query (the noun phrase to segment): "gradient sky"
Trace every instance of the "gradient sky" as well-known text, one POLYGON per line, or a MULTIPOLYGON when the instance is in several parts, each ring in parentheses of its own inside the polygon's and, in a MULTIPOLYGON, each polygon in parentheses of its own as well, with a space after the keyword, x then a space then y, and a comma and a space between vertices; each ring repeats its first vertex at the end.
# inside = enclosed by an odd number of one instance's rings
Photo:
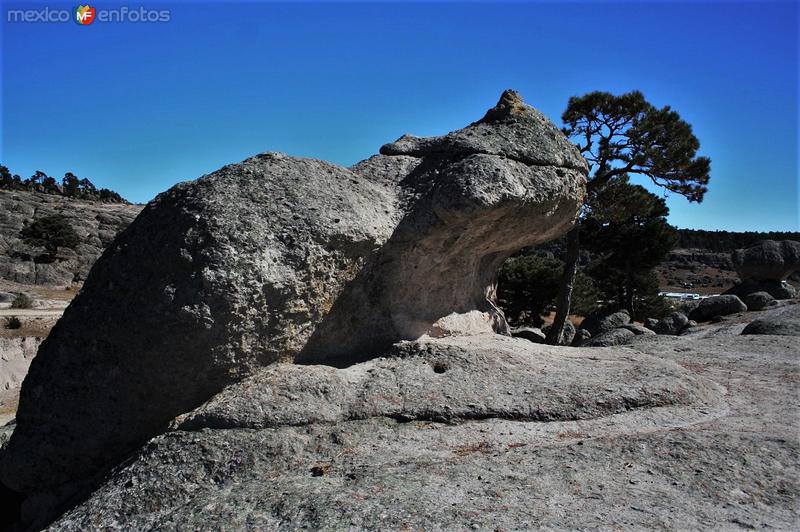
MULTIPOLYGON (((627 3, 623 2, 413 3, 270 3, 126 2, 127 6, 171 10, 171 22, 154 24, 8 23, 7 9, 51 7, 71 9, 76 3, 2 2, 2 122, 0 162, 25 178, 38 169, 59 178, 68 170, 118 192, 132 201, 145 202, 178 181, 189 180, 262 151, 280 151, 350 165, 377 152, 380 146, 404 134, 439 135, 480 118, 506 88, 513 88, 557 123, 569 97, 597 89, 618 93, 639 88, 654 105, 670 105, 691 123, 713 168, 710 189, 703 204, 689 204, 681 196, 669 196, 670 222, 679 227, 737 230, 798 230, 798 5, 790 2, 627 3)), ((91 5, 105 9, 120 4, 103 2, 91 5)))

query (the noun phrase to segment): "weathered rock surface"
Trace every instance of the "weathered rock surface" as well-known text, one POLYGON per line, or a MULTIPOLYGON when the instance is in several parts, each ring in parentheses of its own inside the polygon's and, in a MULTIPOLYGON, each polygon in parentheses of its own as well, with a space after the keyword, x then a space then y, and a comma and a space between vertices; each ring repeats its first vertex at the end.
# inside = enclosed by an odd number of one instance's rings
POLYGON ((581 328, 586 329, 594 337, 598 336, 606 332, 610 331, 630 322, 631 318, 627 310, 615 310, 608 308, 600 308, 585 318, 581 324, 581 328))
POLYGON ((687 324, 689 320, 687 316, 683 313, 678 311, 674 311, 660 320, 658 322, 653 330, 658 334, 667 335, 676 335, 680 333, 687 324))
POLYGON ((602 333, 597 336, 593 336, 589 339, 581 344, 582 346, 591 347, 607 347, 627 344, 631 339, 637 336, 632 330, 624 328, 617 328, 602 333))
POLYGON ((659 320, 655 318, 646 318, 644 322, 644 326, 651 330, 655 330, 655 328, 659 322, 659 320))
POLYGON ((199 405, 223 387, 278 359, 346 365, 378 355, 399 340, 509 330, 494 300, 496 269, 508 255, 520 248, 555 238, 571 227, 584 197, 586 165, 576 150, 551 122, 509 90, 482 120, 443 137, 424 139, 406 136, 350 170, 320 161, 267 153, 225 167, 194 182, 182 183, 155 198, 96 262, 82 290, 40 348, 22 388, 16 428, 0 463, 0 480, 7 487, 26 496, 23 510, 48 516, 137 445, 162 429, 173 417, 199 405))
POLYGON ((85 279, 92 265, 119 232, 130 224, 142 209, 142 205, 115 204, 77 200, 56 195, 19 191, 0 190, 0 279, 31 285, 68 286, 72 283, 85 279), (60 249, 59 254, 64 258, 51 263, 36 262, 36 258, 44 253, 44 249, 29 246, 19 239, 19 234, 26 222, 54 214, 62 214, 79 235, 80 242, 76 249, 60 249))
POLYGON ((800 337, 739 336, 743 324, 701 325, 702 332, 689 337, 638 335, 630 346, 588 350, 539 346, 513 339, 452 338, 400 345, 392 357, 343 369, 272 366, 231 387, 201 407, 176 421, 171 431, 148 442, 87 499, 53 525, 53 530, 210 528, 317 529, 647 529, 794 528, 798 518, 800 445, 796 428, 798 403, 786 387, 800 376, 800 337), (578 420, 566 418, 570 410, 588 415, 578 420))
POLYGON ((800 270, 800 243, 792 240, 775 241, 771 240, 764 240, 749 248, 737 250, 732 253, 732 262, 741 279, 770 280, 779 281, 784 279, 792 273, 800 270))
POLYGON ((745 295, 742 299, 749 310, 760 310, 776 304, 775 298, 767 292, 761 291, 760 292, 756 292, 745 295))
MULTIPOLYGON (((523 528, 542 510, 521 500, 541 490, 522 481, 538 463, 539 452, 559 441, 577 445, 602 425, 622 427, 624 416, 641 416, 645 427, 681 422, 698 415, 696 408, 715 410, 724 389, 673 364, 630 350, 595 349, 577 353, 573 349, 533 345, 526 341, 499 336, 475 336, 399 344, 391 356, 338 370, 329 367, 280 364, 265 369, 226 390, 201 407, 175 421, 172 431, 151 441, 87 501, 56 523, 53 529, 114 528, 227 527, 340 529, 345 528, 469 528, 473 524, 523 528), (670 409, 688 413, 681 415, 670 414, 670 409), (490 516, 474 511, 484 507, 490 516)), ((547 458, 549 465, 539 473, 563 467, 547 458)))
POLYGON ((736 295, 722 295, 709 297, 700 301, 696 308, 689 313, 689 318, 698 322, 707 321, 716 316, 725 316, 747 311, 747 307, 736 295))
POLYGON ((777 317, 775 318, 765 318, 755 320, 747 325, 742 332, 743 335, 770 335, 793 336, 800 336, 800 318, 783 318, 777 317))

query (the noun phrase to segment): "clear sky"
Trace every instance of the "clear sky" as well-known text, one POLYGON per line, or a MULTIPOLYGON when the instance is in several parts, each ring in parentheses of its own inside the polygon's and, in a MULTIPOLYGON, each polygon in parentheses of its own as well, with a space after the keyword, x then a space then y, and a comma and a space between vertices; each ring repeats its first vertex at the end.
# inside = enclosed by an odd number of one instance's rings
MULTIPOLYGON (((682 197, 670 196, 670 222, 680 227, 738 230, 798 230, 798 5, 794 2, 758 2, 626 3, 622 2, 412 3, 265 3, 131 2, 123 5, 171 11, 168 23, 8 23, 7 9, 72 9, 76 3, 40 2, 2 2, 2 136, 0 162, 25 178, 38 169, 59 178, 68 170, 118 192, 132 201, 145 202, 177 182, 194 178, 262 151, 280 151, 349 165, 376 152, 381 145, 404 134, 439 135, 480 118, 506 88, 513 88, 557 123, 569 96, 598 89, 618 93, 639 88, 654 105, 670 105, 690 122, 712 164, 710 190, 702 204, 688 204, 682 197)), ((91 5, 101 10, 121 5, 105 2, 91 5)))

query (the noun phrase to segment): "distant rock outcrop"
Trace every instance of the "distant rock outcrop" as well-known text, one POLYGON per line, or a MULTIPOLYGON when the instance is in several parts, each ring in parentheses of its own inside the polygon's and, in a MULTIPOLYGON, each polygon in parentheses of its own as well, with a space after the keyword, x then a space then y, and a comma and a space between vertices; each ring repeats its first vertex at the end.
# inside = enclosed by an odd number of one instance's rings
POLYGON ((85 279, 91 267, 106 246, 110 244, 119 232, 129 225, 142 209, 142 205, 119 204, 77 200, 56 195, 19 191, 0 190, 0 279, 28 285, 65 286, 85 279), (44 250, 24 243, 20 238, 20 232, 27 223, 55 214, 61 214, 78 233, 79 243, 75 249, 63 248, 59 251, 59 258, 54 261, 43 261, 39 259, 44 250))
POLYGON ((320 161, 266 153, 223 168, 196 181, 180 184, 158 196, 100 257, 81 291, 43 344, 22 387, 17 427, 0 462, 0 479, 7 488, 22 494, 45 523, 71 495, 87 486, 134 447, 161 430, 175 416, 195 408, 229 384, 274 361, 287 360, 343 366, 381 355, 397 341, 481 332, 508 332, 508 327, 494 300, 496 268, 515 250, 555 238, 571 228, 584 198, 586 165, 575 147, 540 113, 522 103, 517 93, 508 90, 482 120, 440 138, 403 137, 350 170, 320 161))
POLYGON ((769 240, 764 240, 749 248, 736 250, 732 255, 732 261, 736 270, 743 281, 751 279, 781 281, 794 272, 800 270, 800 243, 792 240, 777 241, 769 240))

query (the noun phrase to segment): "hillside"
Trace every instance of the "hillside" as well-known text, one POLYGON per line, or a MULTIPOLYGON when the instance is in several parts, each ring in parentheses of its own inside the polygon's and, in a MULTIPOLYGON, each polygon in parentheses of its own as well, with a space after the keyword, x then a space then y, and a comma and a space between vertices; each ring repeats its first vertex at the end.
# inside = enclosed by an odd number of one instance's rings
POLYGON ((84 280, 91 266, 105 247, 111 242, 118 232, 125 228, 138 214, 144 206, 130 204, 80 200, 51 194, 23 191, 0 190, 0 279, 27 285, 58 286, 64 287, 84 280), (42 259, 44 249, 31 246, 20 240, 20 232, 25 225, 41 218, 56 214, 62 215, 74 229, 80 240, 75 249, 61 248, 54 262, 42 259))

